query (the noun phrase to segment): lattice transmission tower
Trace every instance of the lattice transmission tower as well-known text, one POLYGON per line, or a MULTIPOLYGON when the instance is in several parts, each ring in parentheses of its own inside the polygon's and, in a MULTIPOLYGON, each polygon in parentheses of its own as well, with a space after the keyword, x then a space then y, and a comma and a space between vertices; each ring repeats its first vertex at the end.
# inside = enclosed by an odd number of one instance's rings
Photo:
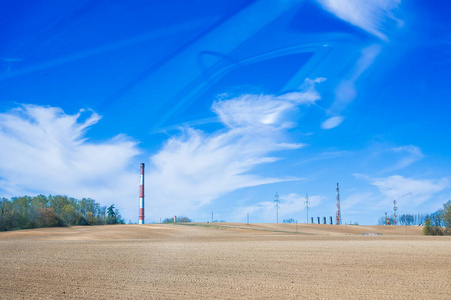
POLYGON ((341 225, 341 217, 340 202, 339 189, 339 185, 337 182, 336 194, 337 202, 336 207, 337 205, 336 218, 336 225, 341 225))
POLYGON ((277 191, 274 198, 274 200, 275 206, 274 206, 276 209, 276 221, 278 224, 278 218, 279 202, 280 204, 278 193, 277 195, 277 191))

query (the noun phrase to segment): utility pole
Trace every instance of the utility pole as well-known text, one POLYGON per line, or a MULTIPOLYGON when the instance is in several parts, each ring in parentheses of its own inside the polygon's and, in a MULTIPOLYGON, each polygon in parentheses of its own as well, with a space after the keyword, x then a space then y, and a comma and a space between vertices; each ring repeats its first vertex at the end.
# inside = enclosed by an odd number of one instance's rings
POLYGON ((305 200, 304 202, 307 216, 306 219, 306 223, 308 223, 308 212, 310 203, 309 200, 308 194, 306 194, 305 200))
POLYGON ((274 199, 274 200, 276 211, 276 221, 278 224, 278 216, 279 202, 280 204, 278 193, 277 195, 277 191, 274 199))

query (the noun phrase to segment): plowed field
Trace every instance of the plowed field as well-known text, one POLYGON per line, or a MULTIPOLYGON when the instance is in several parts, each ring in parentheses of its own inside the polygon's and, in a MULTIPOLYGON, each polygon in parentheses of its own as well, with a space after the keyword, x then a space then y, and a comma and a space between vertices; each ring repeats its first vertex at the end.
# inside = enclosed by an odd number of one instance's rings
POLYGON ((8 232, 0 232, 0 299, 231 299, 451 299, 451 237, 422 237, 420 227, 384 226, 346 226, 299 224, 297 230, 294 224, 239 224, 221 223, 214 226, 199 224, 195 226, 177 225, 120 225, 39 229, 8 232), (362 236, 361 233, 382 233, 382 236, 362 236))

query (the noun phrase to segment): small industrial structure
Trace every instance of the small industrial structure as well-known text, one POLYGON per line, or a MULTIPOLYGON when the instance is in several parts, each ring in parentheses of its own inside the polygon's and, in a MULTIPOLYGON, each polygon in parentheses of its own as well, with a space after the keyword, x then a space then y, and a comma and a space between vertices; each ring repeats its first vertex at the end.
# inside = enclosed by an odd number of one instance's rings
POLYGON ((141 163, 140 168, 140 193, 139 197, 140 197, 139 216, 139 224, 144 224, 144 163, 141 163))

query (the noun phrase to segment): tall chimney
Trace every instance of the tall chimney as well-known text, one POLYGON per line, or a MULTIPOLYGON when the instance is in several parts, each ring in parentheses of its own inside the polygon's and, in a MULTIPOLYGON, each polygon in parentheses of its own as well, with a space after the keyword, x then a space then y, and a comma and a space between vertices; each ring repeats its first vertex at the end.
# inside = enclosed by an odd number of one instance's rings
POLYGON ((139 217, 139 224, 144 224, 144 163, 141 163, 140 168, 141 166, 140 179, 140 196, 139 217))

